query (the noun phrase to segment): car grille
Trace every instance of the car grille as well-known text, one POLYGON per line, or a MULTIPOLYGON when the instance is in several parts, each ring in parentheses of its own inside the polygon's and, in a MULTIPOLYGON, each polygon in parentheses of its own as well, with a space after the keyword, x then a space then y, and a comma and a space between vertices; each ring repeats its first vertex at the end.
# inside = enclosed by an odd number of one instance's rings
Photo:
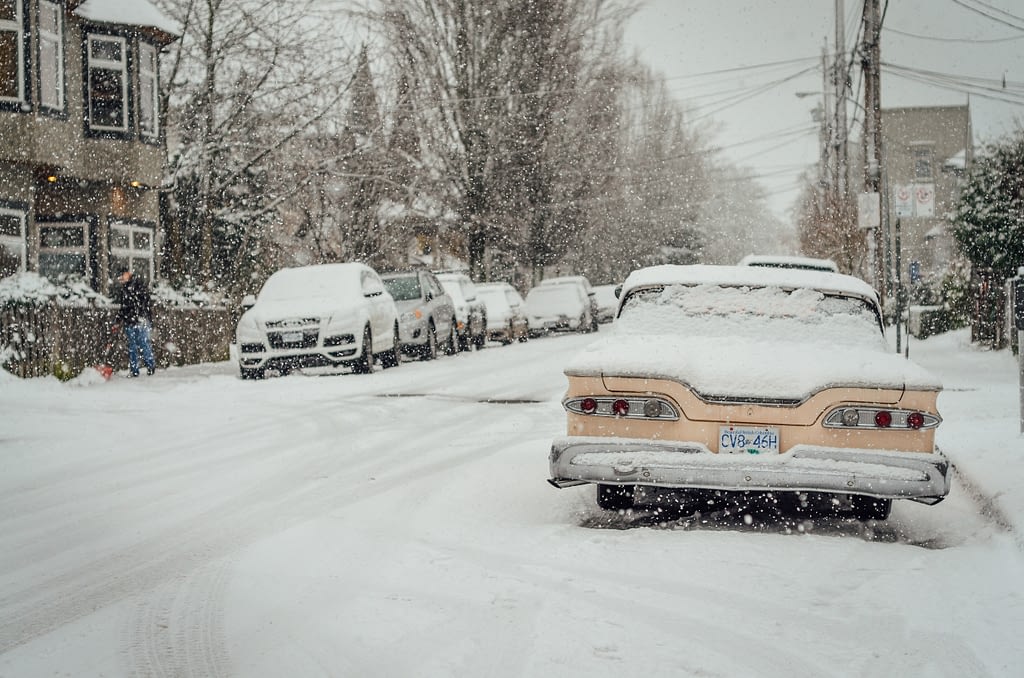
POLYGON ((291 318, 274 321, 269 321, 264 324, 268 328, 297 328, 312 325, 319 325, 320 318, 316 317, 307 317, 305 318, 291 318))
POLYGON ((268 332, 267 337, 271 348, 280 349, 311 348, 317 345, 319 334, 319 330, 315 328, 313 329, 299 330, 292 332, 268 332), (295 339, 291 335, 298 335, 295 339))

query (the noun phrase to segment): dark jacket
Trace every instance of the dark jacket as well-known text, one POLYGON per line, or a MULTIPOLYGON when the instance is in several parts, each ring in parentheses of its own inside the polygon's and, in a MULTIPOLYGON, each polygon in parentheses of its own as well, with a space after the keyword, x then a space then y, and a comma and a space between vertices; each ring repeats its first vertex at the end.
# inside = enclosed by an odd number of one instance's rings
POLYGON ((120 305, 120 309, 116 317, 118 323, 125 326, 130 326, 138 324, 143 320, 150 321, 152 316, 151 311, 151 299, 145 280, 133 274, 120 288, 117 300, 120 305))

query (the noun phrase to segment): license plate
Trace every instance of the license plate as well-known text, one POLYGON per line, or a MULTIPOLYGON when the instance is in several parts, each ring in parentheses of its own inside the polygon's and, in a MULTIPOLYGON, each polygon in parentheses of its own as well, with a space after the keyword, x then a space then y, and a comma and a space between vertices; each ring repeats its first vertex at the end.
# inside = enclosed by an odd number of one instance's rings
POLYGON ((297 343, 302 341, 303 337, 303 333, 300 331, 296 332, 288 332, 282 333, 282 342, 287 343, 297 343))
POLYGON ((779 438, 778 429, 773 427, 746 427, 720 426, 719 449, 720 453, 760 455, 769 454, 779 454, 779 438))

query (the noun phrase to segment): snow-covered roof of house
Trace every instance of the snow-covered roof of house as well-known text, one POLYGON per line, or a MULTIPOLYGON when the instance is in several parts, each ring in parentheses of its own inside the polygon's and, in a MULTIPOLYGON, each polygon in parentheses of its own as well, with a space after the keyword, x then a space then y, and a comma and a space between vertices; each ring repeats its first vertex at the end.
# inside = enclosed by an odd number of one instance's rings
POLYGON ((121 0, 86 0, 73 11, 76 15, 86 20, 99 23, 153 28, 174 37, 181 37, 182 30, 177 22, 169 18, 147 0, 132 0, 128 2, 121 0))
POLYGON ((687 265, 662 265, 639 269, 630 274, 624 284, 621 298, 625 298, 628 292, 639 287, 670 284, 763 287, 779 287, 784 289, 811 288, 827 293, 855 296, 877 302, 877 294, 869 284, 858 278, 842 274, 810 270, 747 266, 687 265))

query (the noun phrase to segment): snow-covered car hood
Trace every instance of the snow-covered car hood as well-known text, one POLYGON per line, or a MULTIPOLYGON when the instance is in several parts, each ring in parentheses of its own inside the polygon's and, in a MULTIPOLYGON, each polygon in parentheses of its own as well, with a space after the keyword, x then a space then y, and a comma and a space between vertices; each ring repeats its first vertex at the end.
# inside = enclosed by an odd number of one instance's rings
POLYGON ((704 397, 749 398, 773 400, 801 401, 824 389, 832 387, 859 387, 892 389, 941 390, 941 383, 926 370, 899 355, 872 347, 829 346, 813 343, 784 342, 742 337, 684 337, 661 335, 618 335, 604 338, 592 344, 567 365, 565 373, 571 376, 612 376, 667 379, 685 384, 704 397))
POLYGON ((319 297, 311 297, 302 299, 288 300, 271 300, 259 301, 248 313, 258 322, 263 323, 292 318, 309 318, 316 317, 326 320, 329 316, 358 311, 360 304, 345 300, 331 299, 319 297))

